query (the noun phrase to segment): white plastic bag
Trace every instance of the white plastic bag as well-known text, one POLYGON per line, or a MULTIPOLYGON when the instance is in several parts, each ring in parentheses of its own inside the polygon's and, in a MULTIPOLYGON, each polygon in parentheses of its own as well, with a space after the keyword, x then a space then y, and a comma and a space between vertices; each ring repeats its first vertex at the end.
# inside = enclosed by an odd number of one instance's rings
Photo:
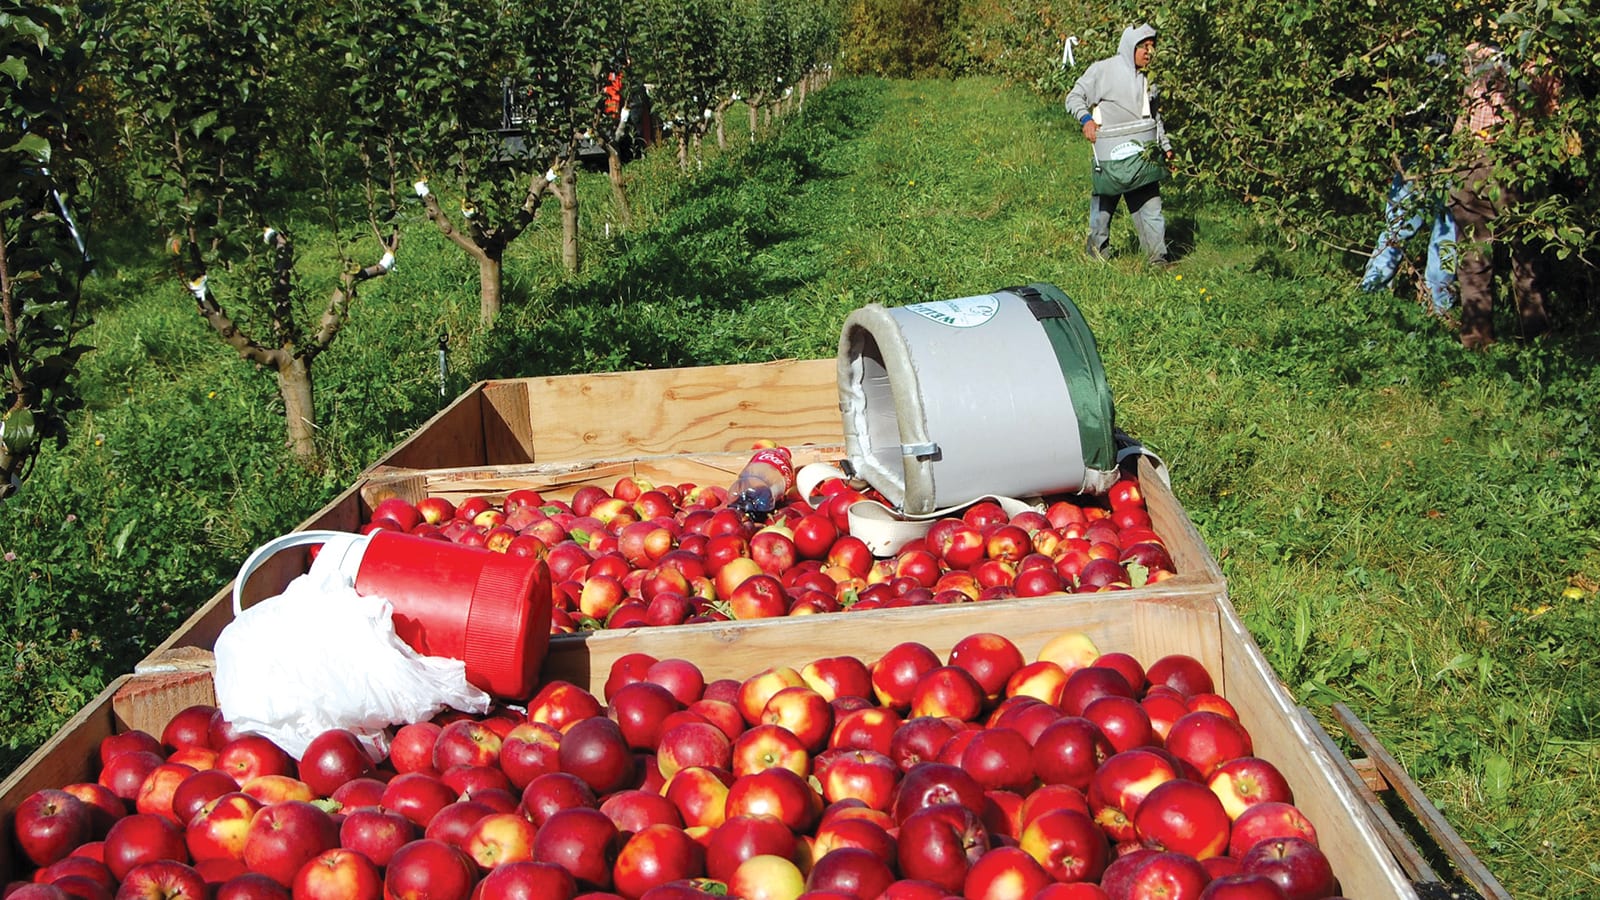
POLYGON ((323 731, 341 727, 355 732, 375 760, 387 753, 386 726, 428 719, 446 707, 479 714, 488 710, 490 696, 467 681, 464 661, 420 655, 395 634, 390 602, 375 596, 360 597, 336 572, 314 572, 294 579, 282 593, 237 613, 215 641, 215 687, 220 711, 235 727, 267 736, 299 760, 310 741, 323 731))

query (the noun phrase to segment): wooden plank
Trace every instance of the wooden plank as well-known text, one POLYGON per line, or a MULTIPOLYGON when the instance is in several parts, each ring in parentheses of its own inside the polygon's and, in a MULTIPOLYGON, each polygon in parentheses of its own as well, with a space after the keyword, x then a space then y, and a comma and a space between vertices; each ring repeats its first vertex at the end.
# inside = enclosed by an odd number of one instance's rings
POLYGON ((1048 639, 1066 630, 1082 631, 1102 647, 1136 647, 1147 656, 1175 642, 1202 658, 1216 658, 1216 614, 1199 595, 1133 597, 1130 591, 1114 596, 1064 595, 1013 601, 923 607, 656 628, 621 629, 552 637, 543 676, 568 681, 600 693, 613 661, 632 651, 694 660, 709 679, 724 677, 742 678, 773 664, 799 665, 824 656, 854 655, 871 660, 901 641, 917 641, 944 655, 963 637, 978 630, 1005 634, 1027 655, 1033 657, 1048 639))
POLYGON ((525 380, 489 382, 482 391, 485 407, 481 425, 484 459, 488 463, 507 463, 536 460, 541 436, 536 432, 531 416, 533 400, 530 395, 537 386, 525 380))
MULTIPOLYGON (((1437 875, 1388 810, 1374 788, 1356 766, 1340 769, 1349 787, 1366 805, 1386 845, 1410 878, 1417 882, 1439 882, 1437 875)), ((1331 758, 1341 759, 1345 756, 1308 708, 1300 707, 1301 716, 1308 728, 1331 758)))
POLYGON ((719 366, 627 372, 528 380, 531 424, 536 440, 534 461, 635 458, 712 451, 747 450, 757 439, 774 438, 793 445, 842 443, 843 437, 832 359, 735 366, 719 366))
POLYGON ((1164 538, 1180 578, 1187 582, 1203 584, 1221 584, 1225 581, 1220 567, 1195 526, 1183 509, 1167 481, 1163 479, 1148 457, 1140 456, 1137 474, 1141 491, 1155 531, 1164 538))
POLYGON ((1394 790, 1457 868, 1463 877, 1487 900, 1510 900, 1511 895, 1488 870, 1405 770, 1392 756, 1366 725, 1344 703, 1334 703, 1331 708, 1332 713, 1356 744, 1374 764, 1394 790))
POLYGON ((447 465, 485 464, 489 462, 483 439, 485 411, 482 395, 487 383, 481 382, 472 386, 443 409, 430 418, 376 462, 374 466, 426 468, 447 465))

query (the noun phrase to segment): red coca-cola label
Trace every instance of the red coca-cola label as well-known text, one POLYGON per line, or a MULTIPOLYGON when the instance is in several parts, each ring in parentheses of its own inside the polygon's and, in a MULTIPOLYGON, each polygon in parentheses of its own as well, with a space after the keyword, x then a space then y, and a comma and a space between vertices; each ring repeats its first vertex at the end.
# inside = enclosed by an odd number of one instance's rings
POLYGON ((785 492, 793 488, 795 483, 795 475, 790 451, 783 447, 759 449, 751 458, 751 463, 763 462, 774 467, 782 474, 785 484, 785 492))

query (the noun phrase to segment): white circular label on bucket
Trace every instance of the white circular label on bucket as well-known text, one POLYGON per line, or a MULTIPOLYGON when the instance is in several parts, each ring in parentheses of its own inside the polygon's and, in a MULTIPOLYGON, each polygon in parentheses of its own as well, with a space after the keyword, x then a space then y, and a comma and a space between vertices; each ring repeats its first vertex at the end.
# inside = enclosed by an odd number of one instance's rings
POLYGON ((983 325, 995 316, 999 307, 998 299, 991 295, 976 296, 908 305, 904 309, 935 322, 957 328, 969 328, 983 325))

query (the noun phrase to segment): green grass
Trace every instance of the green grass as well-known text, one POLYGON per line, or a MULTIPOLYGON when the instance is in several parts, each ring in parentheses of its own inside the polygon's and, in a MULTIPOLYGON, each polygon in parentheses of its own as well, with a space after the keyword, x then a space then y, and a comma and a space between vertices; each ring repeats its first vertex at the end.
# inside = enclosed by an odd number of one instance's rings
POLYGON ((345 333, 315 369, 327 467, 308 474, 284 457, 281 409, 271 381, 240 362, 209 333, 156 259, 131 251, 103 267, 84 385, 91 403, 67 448, 48 457, 22 497, 6 504, 0 548, 17 555, 0 569, 1 635, 17 651, 15 673, 0 685, 0 710, 15 754, 27 750, 223 583, 251 547, 300 521, 441 404, 435 347, 443 335, 451 351, 450 397, 478 378, 833 355, 842 320, 859 305, 953 298, 1041 279, 1061 286, 1094 326, 1123 425, 1167 460, 1177 493, 1229 577, 1230 593, 1274 666, 1299 700, 1319 710, 1341 699, 1365 719, 1517 896, 1587 896, 1600 889, 1600 828, 1594 820, 1600 709, 1596 675, 1600 538, 1595 409, 1600 409, 1592 303, 1567 297, 1553 338, 1469 355, 1411 300, 1356 292, 1358 260, 1292 244, 1273 224, 1180 178, 1164 192, 1179 265, 1163 273, 1142 266, 1124 214, 1113 225, 1120 255, 1104 264, 1083 257, 1088 154, 1054 102, 980 78, 955 81, 839 81, 773 136, 749 148, 734 110, 730 151, 708 150, 691 178, 663 151, 629 167, 636 227, 608 229, 607 187, 599 176, 584 179, 586 271, 571 279, 558 270, 559 227, 552 207, 507 262, 507 307, 493 330, 477 329, 476 270, 411 212, 397 272, 365 289, 345 333))

